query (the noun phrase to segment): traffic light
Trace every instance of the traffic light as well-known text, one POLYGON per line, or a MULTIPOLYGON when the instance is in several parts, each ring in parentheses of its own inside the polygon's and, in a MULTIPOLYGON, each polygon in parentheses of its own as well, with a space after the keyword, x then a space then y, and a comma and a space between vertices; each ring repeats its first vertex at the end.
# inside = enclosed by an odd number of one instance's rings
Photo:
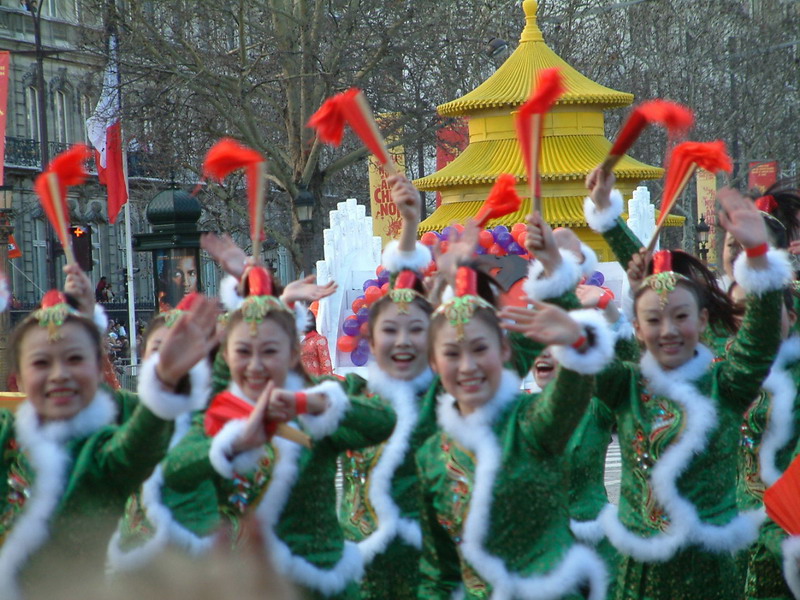
POLYGON ((70 229, 72 240, 73 251, 77 262, 83 271, 88 272, 92 271, 93 267, 92 246, 92 242, 91 238, 92 232, 91 227, 86 225, 72 225, 70 229))

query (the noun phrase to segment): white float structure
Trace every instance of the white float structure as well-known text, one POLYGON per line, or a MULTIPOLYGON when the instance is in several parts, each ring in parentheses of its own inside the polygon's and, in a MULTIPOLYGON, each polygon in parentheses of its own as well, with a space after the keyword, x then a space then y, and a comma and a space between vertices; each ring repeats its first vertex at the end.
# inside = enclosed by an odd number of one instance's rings
POLYGON ((353 366, 348 353, 338 352, 336 341, 341 334, 340 325, 346 317, 352 314, 351 304, 363 292, 362 285, 368 279, 376 279, 376 271, 381 259, 381 237, 373 235, 372 218, 367 216, 365 206, 357 203, 356 199, 351 198, 337 204, 337 209, 330 212, 330 228, 324 230, 324 259, 317 262, 316 267, 318 284, 324 284, 332 280, 338 284, 337 293, 320 301, 317 319, 317 331, 327 338, 333 369, 339 376, 351 372, 366 373, 366 368, 353 366))

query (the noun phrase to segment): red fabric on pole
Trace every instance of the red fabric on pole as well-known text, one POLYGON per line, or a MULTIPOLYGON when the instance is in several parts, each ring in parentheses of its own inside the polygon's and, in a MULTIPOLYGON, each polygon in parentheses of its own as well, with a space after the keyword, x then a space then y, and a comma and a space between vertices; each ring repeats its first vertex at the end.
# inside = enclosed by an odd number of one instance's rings
POLYGON ((514 175, 510 174, 501 174, 497 179, 486 200, 477 214, 476 219, 479 226, 483 227, 489 220, 501 217, 519 210, 521 204, 521 200, 516 191, 516 180, 514 175))
POLYGON ((106 164, 101 182, 107 186, 108 216, 110 224, 115 223, 120 211, 128 199, 123 162, 121 121, 118 120, 106 129, 106 164))

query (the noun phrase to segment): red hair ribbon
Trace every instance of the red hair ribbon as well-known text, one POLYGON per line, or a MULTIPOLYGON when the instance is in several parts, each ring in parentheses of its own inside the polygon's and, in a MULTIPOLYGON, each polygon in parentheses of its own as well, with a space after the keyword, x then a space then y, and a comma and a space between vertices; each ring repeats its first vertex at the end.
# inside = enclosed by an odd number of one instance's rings
POLYGON ((516 191, 516 179, 514 175, 510 174, 501 174, 497 179, 486 200, 480 209, 475 218, 479 227, 484 227, 489 220, 499 218, 517 211, 521 205, 521 200, 516 191))
POLYGON ((477 273, 469 267, 462 266, 457 269, 455 280, 455 296, 460 297, 468 295, 477 296, 477 273))
POLYGON ((774 196, 772 195, 767 195, 759 197, 755 202, 755 205, 760 211, 772 214, 779 206, 774 196))

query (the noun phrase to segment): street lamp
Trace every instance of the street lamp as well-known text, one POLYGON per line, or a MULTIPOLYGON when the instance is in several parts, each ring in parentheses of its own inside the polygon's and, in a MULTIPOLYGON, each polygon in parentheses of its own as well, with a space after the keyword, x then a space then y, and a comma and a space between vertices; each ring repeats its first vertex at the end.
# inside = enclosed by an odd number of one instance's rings
POLYGON ((299 192, 295 199, 295 204, 298 220, 303 228, 309 225, 313 222, 314 204, 314 195, 305 187, 301 187, 299 192))
MULTIPOLYGON (((9 238, 13 231, 11 223, 11 217, 13 206, 13 186, 3 184, 0 188, 0 267, 5 274, 9 288, 11 280, 8 255, 9 251, 9 238)), ((5 357, 7 353, 9 336, 11 325, 10 314, 9 310, 0 311, 0 355, 5 357)), ((0 360, 0 390, 6 391, 9 373, 9 365, 7 360, 0 360)))
POLYGON ((701 216, 696 226, 696 232, 698 247, 698 253, 703 263, 707 262, 708 249, 707 245, 709 240, 710 227, 706 222, 704 216, 701 216))

